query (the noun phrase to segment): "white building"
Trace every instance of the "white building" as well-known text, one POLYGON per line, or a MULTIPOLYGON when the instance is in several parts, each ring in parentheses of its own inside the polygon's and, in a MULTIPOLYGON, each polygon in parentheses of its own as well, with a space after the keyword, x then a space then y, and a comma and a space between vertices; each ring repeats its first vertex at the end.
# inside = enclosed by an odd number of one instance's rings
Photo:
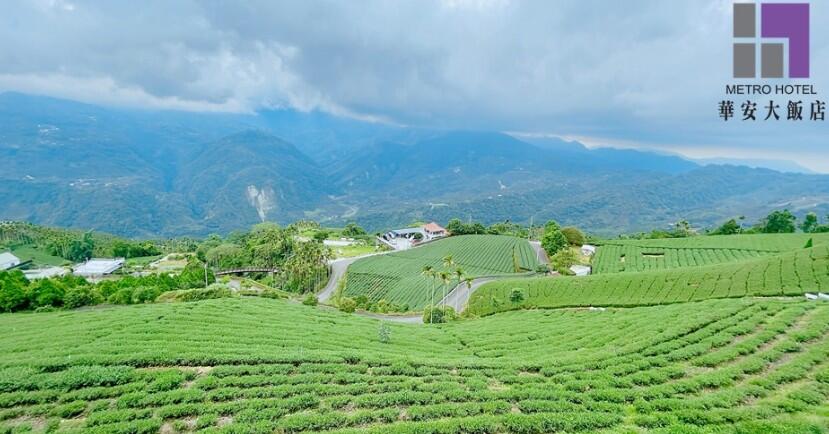
POLYGON ((382 236, 378 237, 379 241, 389 246, 395 250, 406 250, 421 243, 430 241, 447 236, 448 234, 446 230, 435 222, 432 222, 422 226, 393 230, 386 233, 382 236))
POLYGON ((592 269, 590 266, 578 265, 574 265, 570 267, 570 271, 571 271, 577 276, 587 276, 591 274, 592 269))
POLYGON ((19 258, 9 252, 0 253, 0 271, 9 269, 18 266, 21 262, 19 258))
POLYGON ((60 267, 50 267, 46 268, 28 270, 24 270, 25 277, 29 280, 34 280, 54 277, 58 277, 67 274, 67 269, 60 267))
POLYGON ((81 264, 76 265, 73 270, 73 274, 84 277, 99 278, 111 274, 121 268, 125 262, 125 258, 117 258, 113 259, 91 259, 81 264))
POLYGON ((593 256, 596 252, 596 246, 586 244, 581 247, 581 254, 584 256, 593 256))

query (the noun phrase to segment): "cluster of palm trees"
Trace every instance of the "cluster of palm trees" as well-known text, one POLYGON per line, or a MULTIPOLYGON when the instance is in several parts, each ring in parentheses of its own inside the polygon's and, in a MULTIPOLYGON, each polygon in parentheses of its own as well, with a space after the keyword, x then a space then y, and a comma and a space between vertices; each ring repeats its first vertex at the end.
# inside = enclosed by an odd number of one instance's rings
POLYGON ((444 269, 440 270, 435 269, 432 265, 425 265, 421 271, 421 275, 430 279, 430 324, 433 319, 433 309, 435 306, 434 298, 435 294, 435 283, 440 282, 442 290, 441 306, 445 313, 445 308, 448 284, 453 281, 457 282, 456 286, 462 282, 466 282, 467 286, 471 286, 473 277, 466 275, 463 269, 458 266, 451 255, 442 258, 442 264, 444 269))

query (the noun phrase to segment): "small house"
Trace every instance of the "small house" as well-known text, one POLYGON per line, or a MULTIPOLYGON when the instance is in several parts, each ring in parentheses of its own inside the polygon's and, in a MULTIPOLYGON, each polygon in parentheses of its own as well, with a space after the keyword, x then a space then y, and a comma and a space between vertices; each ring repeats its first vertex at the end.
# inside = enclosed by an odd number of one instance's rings
POLYGON ((597 249, 596 246, 586 244, 581 247, 581 254, 584 256, 591 256, 595 255, 597 249))
POLYGON ((5 252, 0 254, 0 271, 10 269, 16 267, 21 264, 21 260, 10 252, 5 252))
POLYGON ((434 222, 432 222, 423 226, 423 230, 429 240, 433 239, 447 236, 447 230, 434 222))
POLYGON ((590 266, 580 265, 574 265, 570 267, 570 271, 574 273, 577 276, 587 276, 591 274, 592 269, 590 266))

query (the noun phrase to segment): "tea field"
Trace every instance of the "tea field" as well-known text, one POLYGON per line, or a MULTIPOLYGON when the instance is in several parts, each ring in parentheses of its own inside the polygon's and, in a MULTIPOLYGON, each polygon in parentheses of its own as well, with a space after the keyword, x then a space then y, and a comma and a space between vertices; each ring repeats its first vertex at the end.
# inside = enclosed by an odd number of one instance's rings
POLYGON ((625 240, 610 240, 599 242, 600 246, 592 262, 594 274, 647 271, 695 266, 700 266, 747 260, 801 249, 811 240, 813 245, 817 245, 829 243, 829 234, 753 234, 751 235, 707 236, 667 239, 625 240))
POLYGON ((800 296, 808 292, 829 292, 829 245, 820 244, 810 249, 803 249, 732 263, 641 272, 599 274, 581 278, 560 277, 556 278, 544 277, 528 279, 507 279, 485 284, 471 296, 467 310, 475 315, 484 315, 500 311, 532 307, 554 308, 580 306, 636 306, 694 301, 715 298, 734 298, 752 296, 774 297, 779 296, 800 296), (511 301, 511 294, 516 288, 522 292, 524 299, 518 303, 511 301))
POLYGON ((385 343, 376 320, 269 299, 246 298, 91 309, 82 311, 0 315, 0 432, 126 433, 187 432, 224 433, 578 433, 820 433, 829 428, 829 304, 767 299, 706 300, 701 302, 600 311, 577 310, 519 311, 435 326, 388 324, 385 343))
MULTIPOLYGON (((431 302, 431 290, 435 287, 435 297, 438 301, 443 293, 439 287, 443 283, 421 274, 424 266, 431 266, 437 271, 445 270, 451 274, 459 266, 467 276, 474 277, 497 275, 534 271, 538 265, 535 252, 526 240, 513 237, 496 235, 468 235, 448 238, 413 249, 360 259, 348 267, 345 286, 342 294, 349 297, 366 296, 371 303, 382 299, 395 304, 408 306, 410 310, 420 310, 431 302), (443 258, 450 254, 457 266, 447 269, 443 266, 443 258)), ((458 282, 453 274, 452 281, 446 285, 448 292, 458 282)))

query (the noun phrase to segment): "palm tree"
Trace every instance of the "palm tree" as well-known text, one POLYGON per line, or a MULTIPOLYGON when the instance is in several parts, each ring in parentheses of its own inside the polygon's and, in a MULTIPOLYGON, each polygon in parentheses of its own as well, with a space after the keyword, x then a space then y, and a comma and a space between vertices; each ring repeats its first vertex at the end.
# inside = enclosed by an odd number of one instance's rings
POLYGON ((456 265, 456 264, 453 260, 453 259, 452 255, 447 255, 442 259, 444 267, 449 268, 451 268, 450 269, 456 265))
POLYGON ((466 276, 464 279, 468 289, 471 289, 471 286, 474 279, 472 276, 466 276))
POLYGON ((432 322, 433 317, 434 299, 434 281, 435 273, 434 268, 430 265, 426 265, 422 268, 421 275, 430 279, 430 325, 432 322))
POLYGON ((442 283, 443 293, 442 304, 445 308, 446 289, 446 286, 449 282, 451 280, 450 273, 443 271, 439 273, 438 272, 438 277, 442 283))

